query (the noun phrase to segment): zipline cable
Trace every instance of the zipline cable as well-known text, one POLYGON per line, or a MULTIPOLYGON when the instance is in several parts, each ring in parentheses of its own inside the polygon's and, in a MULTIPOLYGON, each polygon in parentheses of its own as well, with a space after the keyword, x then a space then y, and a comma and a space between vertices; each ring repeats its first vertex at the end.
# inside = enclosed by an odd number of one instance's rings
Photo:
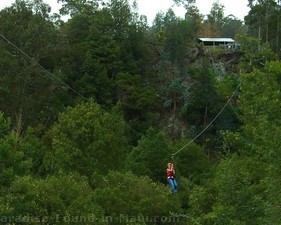
POLYGON ((54 78, 62 84, 67 87, 72 91, 85 100, 87 101, 89 100, 77 91, 62 80, 56 76, 52 73, 50 72, 41 65, 26 53, 18 47, 12 42, 4 36, 5 35, 0 34, 1 37, 15 48, 19 51, 26 57, 38 66, 49 75, 54 78))
POLYGON ((233 92, 231 96, 219 112, 209 124, 198 134, 189 142, 181 148, 174 153, 172 155, 172 160, 174 156, 183 150, 188 146, 194 141, 209 128, 220 115, 224 110, 230 102, 237 92, 239 87, 240 87, 240 84, 238 84, 236 88, 233 92))
MULTIPOLYGON (((52 77, 68 88, 79 96, 86 101, 90 101, 89 100, 77 91, 62 80, 46 69, 31 57, 26 53, 18 47, 12 42, 7 38, 4 35, 0 34, 1 37, 15 48, 20 52, 26 57, 41 68, 44 71, 52 77)), ((172 154, 172 158, 177 154, 180 152, 194 141, 211 126, 213 122, 217 119, 224 110, 229 103, 232 99, 236 93, 240 85, 238 85, 232 95, 220 111, 208 125, 197 135, 189 142, 180 149, 174 153, 172 154)), ((130 127, 130 129, 137 133, 134 129, 130 127)))
MULTIPOLYGON (((20 52, 26 57, 41 68, 44 71, 52 77, 54 78, 62 84, 68 88, 83 99, 87 102, 89 102, 89 100, 77 91, 62 80, 49 71, 41 65, 26 53, 18 47, 12 42, 10 40, 0 33, 0 37, 1 37, 10 44, 16 49, 20 52)), ((127 124, 125 125, 131 130, 137 134, 139 134, 139 132, 138 132, 131 127, 127 124)))

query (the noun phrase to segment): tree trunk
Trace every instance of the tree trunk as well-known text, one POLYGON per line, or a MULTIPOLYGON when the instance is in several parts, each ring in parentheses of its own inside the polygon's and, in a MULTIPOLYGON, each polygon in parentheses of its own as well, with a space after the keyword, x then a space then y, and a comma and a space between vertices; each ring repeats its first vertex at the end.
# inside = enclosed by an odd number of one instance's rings
MULTIPOLYGON (((205 109, 204 120, 203 129, 205 129, 205 128, 207 124, 206 125, 207 121, 207 118, 208 108, 206 105, 205 109)), ((203 139, 203 143, 205 139, 205 132, 204 131, 202 137, 203 139)))
POLYGON ((258 51, 260 51, 261 45, 260 47, 261 39, 261 25, 259 25, 258 37, 259 39, 259 45, 258 49, 259 47, 258 51))
POLYGON ((279 45, 279 41, 280 25, 280 7, 279 3, 280 5, 280 0, 278 0, 277 5, 278 8, 277 9, 278 12, 277 17, 278 17, 277 20, 277 28, 276 43, 276 49, 278 58, 280 58, 280 52, 279 45))
POLYGON ((266 43, 268 43, 268 34, 269 30, 268 19, 269 10, 268 9, 268 0, 266 3, 266 43))

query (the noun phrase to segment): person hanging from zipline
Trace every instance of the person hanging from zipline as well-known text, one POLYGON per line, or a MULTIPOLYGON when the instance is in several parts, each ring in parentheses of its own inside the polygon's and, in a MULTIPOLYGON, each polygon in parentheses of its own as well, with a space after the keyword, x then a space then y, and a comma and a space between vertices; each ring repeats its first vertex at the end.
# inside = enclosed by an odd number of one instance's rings
POLYGON ((167 166, 166 172, 168 184, 169 184, 171 189, 172 193, 176 193, 177 191, 177 183, 174 176, 175 176, 175 171, 173 167, 173 164, 172 163, 168 163, 167 166))

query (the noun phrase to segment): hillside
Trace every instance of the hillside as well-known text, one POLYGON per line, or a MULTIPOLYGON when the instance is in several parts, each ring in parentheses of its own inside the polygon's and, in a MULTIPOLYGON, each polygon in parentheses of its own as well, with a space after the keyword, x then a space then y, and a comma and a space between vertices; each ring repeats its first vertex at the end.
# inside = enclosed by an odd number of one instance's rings
POLYGON ((280 58, 280 2, 255 2, 250 7, 249 13, 243 22, 232 16, 224 16, 223 6, 216 2, 206 18, 201 15, 192 1, 175 1, 184 5, 187 13, 185 19, 177 18, 171 9, 164 13, 158 13, 152 26, 148 26, 147 22, 127 0, 94 1, 76 1, 64 0, 61 15, 51 15, 48 6, 42 1, 21 1, 0 11, 0 221, 7 224, 142 224, 251 225, 280 224, 280 183, 281 148, 279 138, 281 133, 280 58), (239 45, 239 49, 231 49, 226 46, 208 47, 198 44, 198 37, 232 37, 239 45), (176 191, 167 184, 173 175, 178 185, 176 191), (70 16, 68 21, 61 20, 62 14, 70 16), (267 18, 262 23, 256 18, 267 18))

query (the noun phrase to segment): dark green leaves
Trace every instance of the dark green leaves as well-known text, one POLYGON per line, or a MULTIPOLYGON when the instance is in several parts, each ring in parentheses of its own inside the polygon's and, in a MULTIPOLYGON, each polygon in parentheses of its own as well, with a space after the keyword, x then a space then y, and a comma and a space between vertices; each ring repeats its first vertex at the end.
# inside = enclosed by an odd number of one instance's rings
POLYGON ((108 170, 121 168, 128 149, 126 138, 124 135, 125 127, 123 120, 119 116, 113 115, 101 109, 100 106, 92 102, 78 105, 74 108, 69 108, 66 113, 61 115, 58 122, 53 129, 53 142, 55 166, 55 170, 61 169, 67 172, 72 171, 76 171, 83 175, 90 176, 96 173, 106 174, 108 170))

